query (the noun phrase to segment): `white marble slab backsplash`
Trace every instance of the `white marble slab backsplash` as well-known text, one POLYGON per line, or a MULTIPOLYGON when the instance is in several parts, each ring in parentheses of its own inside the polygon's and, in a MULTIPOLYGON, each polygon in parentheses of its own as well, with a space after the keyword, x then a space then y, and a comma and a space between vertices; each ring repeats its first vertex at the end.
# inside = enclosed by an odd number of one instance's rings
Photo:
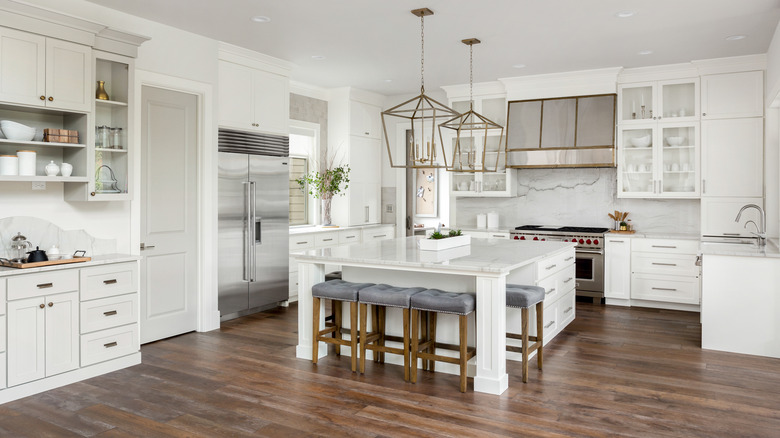
POLYGON ((639 199, 617 199, 616 169, 586 168, 571 169, 517 169, 517 198, 456 198, 456 221, 459 228, 476 228, 476 214, 494 211, 499 213, 499 228, 511 228, 526 224, 614 227, 614 222, 606 215, 615 210, 630 212, 629 218, 636 229, 642 232, 652 232, 694 234, 700 234, 700 200, 667 199, 663 200, 639 199))
POLYGON ((99 239, 92 236, 83 230, 63 230, 56 225, 44 219, 24 216, 0 218, 0 257, 8 259, 11 240, 19 231, 34 245, 46 250, 57 244, 62 254, 72 254, 77 250, 85 250, 88 256, 117 253, 117 242, 113 239, 99 239))

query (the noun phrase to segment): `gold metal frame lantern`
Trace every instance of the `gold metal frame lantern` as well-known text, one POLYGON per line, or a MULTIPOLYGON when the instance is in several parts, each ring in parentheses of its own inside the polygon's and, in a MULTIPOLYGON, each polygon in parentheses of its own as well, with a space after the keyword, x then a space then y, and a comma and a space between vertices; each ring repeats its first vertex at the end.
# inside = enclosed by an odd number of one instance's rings
POLYGON ((423 8, 410 11, 416 16, 420 17, 421 23, 421 86, 419 95, 381 113, 385 141, 391 168, 449 168, 446 152, 438 126, 441 120, 446 120, 460 115, 457 111, 431 98, 425 94, 424 81, 424 17, 434 14, 429 8, 423 8), (405 146, 405 151, 400 160, 394 160, 387 130, 387 120, 394 117, 408 120, 411 124, 411 138, 405 146), (437 143, 437 132, 439 137, 437 143))

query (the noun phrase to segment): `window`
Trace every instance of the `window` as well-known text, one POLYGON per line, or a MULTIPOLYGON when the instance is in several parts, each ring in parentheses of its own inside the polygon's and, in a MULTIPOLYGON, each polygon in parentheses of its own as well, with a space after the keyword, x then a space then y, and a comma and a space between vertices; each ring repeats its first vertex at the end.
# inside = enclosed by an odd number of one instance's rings
POLYGON ((308 186, 303 191, 295 180, 319 168, 316 157, 319 157, 319 148, 320 128, 318 124, 294 120, 290 120, 290 134, 289 139, 290 153, 289 170, 290 174, 289 183, 289 222, 290 226, 312 225, 318 223, 318 201, 312 196, 308 194, 308 186))
POLYGON ((289 168, 290 169, 289 188, 289 221, 290 225, 304 225, 309 223, 308 204, 308 188, 307 186, 302 189, 296 180, 302 177, 308 173, 308 159, 304 157, 297 157, 291 156, 289 168))

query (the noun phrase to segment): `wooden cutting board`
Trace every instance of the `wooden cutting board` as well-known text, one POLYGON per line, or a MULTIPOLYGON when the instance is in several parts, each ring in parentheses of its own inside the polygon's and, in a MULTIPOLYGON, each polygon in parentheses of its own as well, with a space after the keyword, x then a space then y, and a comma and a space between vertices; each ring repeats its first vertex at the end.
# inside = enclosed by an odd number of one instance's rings
POLYGON ((611 233, 622 234, 633 234, 637 231, 633 230, 628 231, 626 230, 612 230, 608 231, 611 233))
POLYGON ((23 269, 65 264, 76 263, 90 261, 92 257, 76 257, 74 258, 69 258, 57 260, 52 260, 40 262, 26 263, 13 262, 2 260, 4 261, 0 261, 0 266, 7 267, 23 269))

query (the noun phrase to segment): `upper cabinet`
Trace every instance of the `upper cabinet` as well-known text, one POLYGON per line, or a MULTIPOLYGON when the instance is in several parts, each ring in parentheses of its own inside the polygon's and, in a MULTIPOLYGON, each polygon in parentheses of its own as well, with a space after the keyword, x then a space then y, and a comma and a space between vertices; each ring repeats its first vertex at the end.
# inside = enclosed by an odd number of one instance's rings
POLYGON ((753 117, 762 117, 764 104, 763 93, 763 71, 749 71, 734 73, 706 75, 702 76, 702 120, 715 119, 753 117))
POLYGON ((75 111, 90 112, 92 104, 91 48, 86 46, 69 42, 5 28, 0 28, 0 101, 25 105, 75 111))
POLYGON ((219 66, 219 125, 225 127, 248 131, 253 131, 271 134, 285 135, 289 134, 289 78, 283 75, 258 69, 252 66, 220 59, 219 66))
POLYGON ((699 78, 694 78, 684 79, 624 84, 619 86, 618 120, 619 124, 638 124, 653 120, 658 121, 690 122, 699 120, 699 78))
POLYGON ((381 108, 373 105, 357 101, 350 101, 350 131, 351 135, 380 139, 381 137, 381 108))

